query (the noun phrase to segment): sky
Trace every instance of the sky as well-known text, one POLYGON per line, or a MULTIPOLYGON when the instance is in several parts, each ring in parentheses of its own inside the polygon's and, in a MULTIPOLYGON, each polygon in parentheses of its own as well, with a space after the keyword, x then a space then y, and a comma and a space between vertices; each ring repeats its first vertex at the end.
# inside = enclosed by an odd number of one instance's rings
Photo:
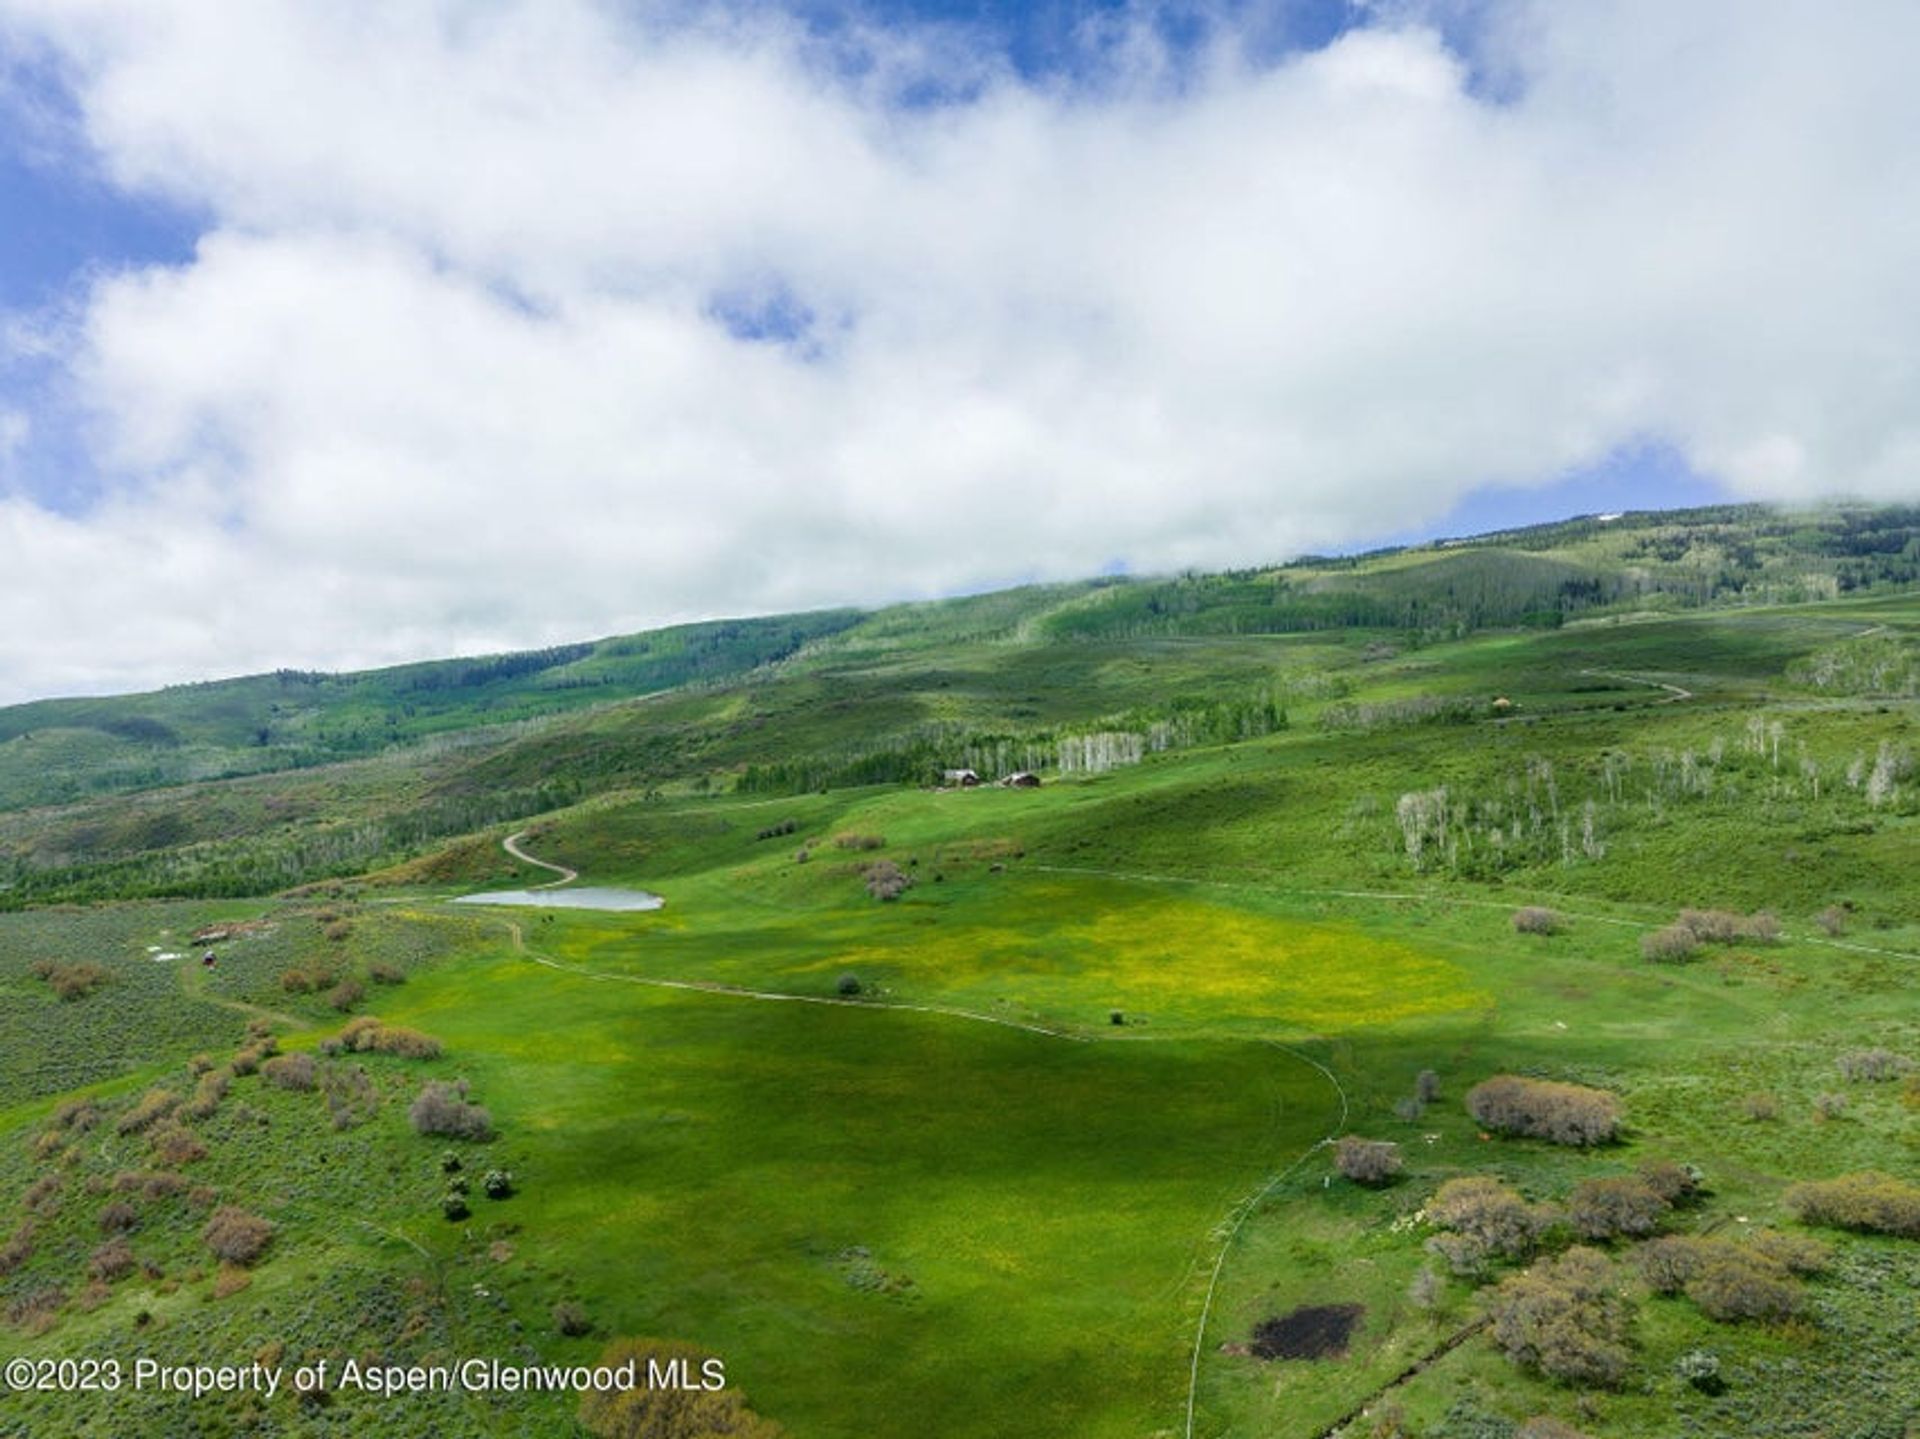
POLYGON ((1920 9, 1890 0, 1827 7, 1784 0, 1240 0, 726 4, 616 0, 0 0, 0 700, 121 690, 277 667, 339 669, 580 639, 690 619, 952 594, 1034 579, 1247 565, 1596 511, 1732 500, 1920 496, 1920 161, 1920 9))

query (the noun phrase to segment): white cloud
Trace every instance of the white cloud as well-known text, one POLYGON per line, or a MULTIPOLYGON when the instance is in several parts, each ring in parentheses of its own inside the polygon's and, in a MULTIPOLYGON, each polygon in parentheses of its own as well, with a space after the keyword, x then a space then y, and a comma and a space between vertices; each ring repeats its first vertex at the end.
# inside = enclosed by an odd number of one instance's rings
POLYGON ((1110 42, 1103 84, 1027 84, 974 58, 967 103, 909 109, 892 99, 915 75, 956 73, 950 36, 880 36, 859 80, 792 26, 764 18, 622 19, 579 0, 431 6, 171 0, 0 0, 0 27, 64 57, 92 152, 118 185, 168 194, 214 217, 190 265, 100 277, 57 342, 111 488, 78 517, 0 495, 1 575, 0 696, 292 664, 342 665, 581 636, 678 618, 893 597, 1104 567, 1243 563, 1420 524, 1481 484, 1542 482, 1638 437, 1664 437, 1738 489, 1770 497, 1920 491, 1913 397, 1919 360, 1920 94, 1906 79, 1920 14, 1892 2, 1831 9, 1639 0, 1484 7, 1476 55, 1452 52, 1416 5, 1317 53, 1258 68, 1224 45, 1172 84, 1149 44, 1110 42), (716 310, 783 296, 815 318, 795 345, 735 338, 716 310), (1488 100, 1474 74, 1497 74, 1515 93, 1488 100))

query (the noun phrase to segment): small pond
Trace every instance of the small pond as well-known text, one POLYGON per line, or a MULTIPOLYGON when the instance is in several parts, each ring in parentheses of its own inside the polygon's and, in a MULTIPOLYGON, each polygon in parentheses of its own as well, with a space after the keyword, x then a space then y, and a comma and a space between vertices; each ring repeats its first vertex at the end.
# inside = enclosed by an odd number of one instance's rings
POLYGON ((454 902, 506 906, 562 908, 608 911, 655 911, 664 905, 663 897, 645 891, 608 887, 581 887, 577 888, 518 890, 481 893, 457 897, 454 902))

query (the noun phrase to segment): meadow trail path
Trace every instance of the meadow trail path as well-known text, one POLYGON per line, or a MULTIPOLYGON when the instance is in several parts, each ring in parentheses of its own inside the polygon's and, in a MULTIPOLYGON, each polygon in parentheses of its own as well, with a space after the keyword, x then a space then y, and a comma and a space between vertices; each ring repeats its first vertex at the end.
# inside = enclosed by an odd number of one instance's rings
POLYGON ((1673 703, 1695 698, 1694 693, 1680 686, 1629 674, 1593 669, 1584 669, 1578 672, 1584 676, 1608 678, 1625 682, 1656 687, 1668 692, 1669 698, 1662 703, 1673 703))
POLYGON ((488 916, 509 931, 516 951, 536 964, 579 978, 769 1002, 812 1004, 882 1012, 886 1011, 909 1012, 965 1019, 1080 1043, 1094 1042, 1091 1036, 994 1015, 951 1007, 759 990, 712 981, 685 980, 594 970, 560 962, 528 946, 522 926, 516 921, 488 916))
MULTIPOLYGON (((1339 1116, 1326 1135, 1306 1147, 1282 1167, 1268 1174, 1207 1231, 1215 1250, 1201 1302, 1191 1350, 1184 1420, 1184 1439, 1192 1439, 1195 1428, 1200 1367, 1213 1306, 1226 1262, 1239 1234, 1263 1201, 1321 1150, 1331 1146, 1346 1129, 1351 1111, 1348 1093, 1331 1068, 1292 1047, 1271 1039, 1264 1044, 1317 1071, 1330 1085, 1339 1105, 1339 1116)), ((1103 1038, 954 1007, 764 991, 706 981, 693 981, 592 970, 564 964, 529 947, 522 924, 508 918, 496 918, 510 933, 515 951, 538 964, 562 973, 602 982, 617 982, 766 1002, 802 1003, 868 1010, 915 1013, 986 1023, 1077 1043, 1100 1043, 1103 1038)), ((526 834, 524 830, 503 841, 510 855, 566 876, 554 885, 570 882, 578 873, 528 855, 515 843, 526 834)))
POLYGON ((1289 1165, 1275 1172, 1234 1206, 1220 1226, 1211 1232, 1219 1235, 1217 1254, 1210 1272, 1194 1334, 1185 1411, 1184 1439, 1194 1439, 1199 1372, 1214 1299, 1227 1258, 1245 1223, 1272 1192, 1319 1151, 1332 1145, 1346 1129, 1350 1115, 1349 1099, 1343 1085, 1328 1067, 1285 1045, 1269 1040, 1268 1044, 1313 1067, 1331 1084, 1339 1100, 1340 1116, 1328 1134, 1301 1152, 1289 1165))
POLYGON ((576 870, 535 857, 522 849, 519 843, 530 831, 522 830, 508 836, 502 841, 503 849, 515 859, 559 875, 558 879, 534 886, 529 886, 530 891, 558 888, 577 880, 579 874, 576 870))
POLYGON ((196 960, 189 966, 183 959, 179 970, 181 990, 191 998, 252 1018, 263 1019, 297 1030, 310 1027, 310 1022, 289 1014, 239 1000, 227 998, 214 993, 208 988, 205 972, 196 960))

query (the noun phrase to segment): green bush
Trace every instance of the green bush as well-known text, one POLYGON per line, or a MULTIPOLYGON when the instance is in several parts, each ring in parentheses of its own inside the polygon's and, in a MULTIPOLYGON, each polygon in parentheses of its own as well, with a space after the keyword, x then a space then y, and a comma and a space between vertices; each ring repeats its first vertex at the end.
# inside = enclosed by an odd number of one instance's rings
POLYGON ((1524 1078, 1516 1075, 1496 1075, 1470 1090, 1465 1102, 1470 1115, 1487 1129, 1501 1133, 1540 1138, 1565 1145, 1592 1146, 1611 1142, 1617 1135, 1621 1117, 1619 1098, 1610 1092, 1575 1084, 1524 1078))
MULTIPOLYGON (((777 1439, 785 1431, 749 1410, 741 1393, 732 1387, 716 1389, 654 1387, 643 1383, 635 1388, 609 1391, 587 1390, 581 1397, 578 1414, 582 1427, 601 1439, 635 1439, 635 1435, 688 1436, 693 1439, 724 1435, 731 1439, 777 1439)), ((630 1364, 640 1377, 679 1361, 693 1377, 701 1376, 709 1353, 679 1342, 641 1339, 618 1339, 606 1347, 598 1363, 617 1371, 630 1364)))
POLYGON ((1502 1282, 1491 1303, 1494 1341, 1513 1362, 1566 1382, 1583 1386, 1616 1387, 1625 1379, 1631 1361, 1627 1345, 1630 1312, 1617 1294, 1613 1266, 1597 1251, 1579 1246, 1502 1282))
POLYGON ((142 1132, 172 1112, 180 1103, 180 1096, 168 1089, 156 1087, 145 1092, 138 1102, 120 1117, 116 1124, 116 1131, 123 1136, 142 1132))
POLYGON ((1674 963, 1691 958, 1699 948, 1699 937, 1689 928, 1676 924, 1652 931, 1642 936, 1640 943, 1642 958, 1653 962, 1674 963))
POLYGON ((1483 1247, 1485 1251, 1519 1259, 1529 1253, 1552 1220, 1551 1212, 1531 1204, 1504 1183, 1488 1176, 1472 1176, 1446 1181, 1426 1207, 1427 1218, 1437 1227, 1461 1235, 1483 1247))
POLYGON ((332 1041, 338 1051, 385 1054, 408 1059, 437 1059, 442 1051, 438 1040, 422 1032, 399 1026, 388 1025, 371 1016, 362 1016, 347 1023, 332 1041))
POLYGON ((1709 1317, 1720 1321, 1769 1320, 1785 1318, 1797 1313, 1803 1304, 1803 1293, 1782 1265, 1756 1249, 1729 1243, 1713 1243, 1705 1248, 1684 1292, 1709 1317))
POLYGON ((1788 1188, 1783 1200, 1789 1209, 1805 1223, 1920 1239, 1920 1187, 1883 1173, 1869 1171, 1845 1175, 1829 1180, 1800 1183, 1788 1188))
POLYGON ((1336 1147, 1335 1164, 1340 1175, 1353 1182, 1368 1186, 1381 1186, 1389 1183, 1402 1172, 1403 1162, 1399 1145, 1393 1142, 1371 1140, 1352 1135, 1342 1136, 1336 1147))
POLYGON ((1516 932, 1527 934, 1552 935, 1559 933, 1564 926, 1564 919, 1558 911, 1544 906, 1524 906, 1514 912, 1511 918, 1512 925, 1516 932))
POLYGON ((103 1233, 112 1234, 126 1233, 136 1227, 139 1221, 138 1213, 131 1204, 121 1201, 115 1201, 103 1207, 98 1216, 98 1224, 103 1233))
POLYGON ((225 1262, 246 1266, 256 1261, 271 1242, 276 1228, 267 1220, 235 1206, 225 1205, 215 1211, 202 1231, 202 1238, 216 1257, 225 1262))
POLYGON ((465 1081, 456 1082, 430 1081, 423 1088, 409 1109, 409 1119, 416 1132, 425 1135, 436 1135, 479 1141, 492 1137, 491 1115, 484 1107, 467 1101, 465 1081))
POLYGON ((1694 1237, 1674 1235, 1656 1238, 1636 1248, 1632 1254, 1632 1262, 1647 1286, 1658 1294, 1679 1294, 1699 1268, 1702 1258, 1702 1240, 1694 1237))
POLYGON ((1781 930, 1777 918, 1769 912, 1761 911, 1751 915, 1742 915, 1731 911, 1683 909, 1676 920, 1676 927, 1690 931, 1699 941, 1727 944, 1742 942, 1772 943, 1779 941, 1781 930))
POLYGON ((1904 1056, 1883 1048, 1876 1047, 1843 1053, 1836 1059, 1836 1066, 1844 1079, 1854 1082, 1886 1082, 1899 1079, 1913 1069, 1913 1062, 1904 1056))
POLYGON ((1567 1215, 1572 1228, 1583 1238, 1599 1241, 1622 1237, 1643 1237, 1654 1232, 1670 1205, 1639 1175, 1589 1179, 1575 1186, 1567 1202, 1567 1215))
POLYGON ((130 1244, 124 1237, 115 1237, 96 1247, 88 1257, 87 1272, 91 1279, 107 1283, 114 1282, 132 1272, 136 1265, 136 1260, 130 1244))
POLYGON ((101 966, 90 963, 64 964, 41 960, 33 966, 33 973, 46 982, 60 1000, 70 1002, 86 998, 111 980, 111 973, 101 966))
POLYGON ((295 1053, 275 1057, 262 1064, 261 1075, 264 1080, 281 1088, 301 1092, 312 1091, 317 1085, 315 1061, 310 1053, 295 1053))
POLYGON ((1702 1173, 1695 1166, 1667 1161, 1650 1161, 1639 1165, 1634 1173, 1670 1206, 1680 1205, 1695 1199, 1704 1188, 1702 1173))
POLYGON ((1705 1393, 1715 1394, 1723 1391, 1726 1383, 1720 1378, 1720 1357, 1711 1350, 1695 1349, 1682 1354, 1675 1362, 1675 1373, 1688 1385, 1705 1393))

